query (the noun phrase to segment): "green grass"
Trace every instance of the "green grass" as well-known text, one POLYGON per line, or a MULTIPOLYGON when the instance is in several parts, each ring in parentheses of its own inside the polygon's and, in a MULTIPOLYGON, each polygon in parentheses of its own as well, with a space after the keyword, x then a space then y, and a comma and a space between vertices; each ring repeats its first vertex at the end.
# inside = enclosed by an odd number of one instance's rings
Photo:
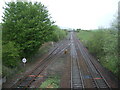
POLYGON ((40 86, 40 88, 60 88, 59 84, 60 82, 59 76, 55 75, 53 76, 51 76, 46 79, 40 86))
POLYGON ((78 37, 82 40, 87 40, 94 34, 92 32, 94 31, 82 31, 82 30, 78 33, 78 37))
POLYGON ((81 30, 78 34, 77 32, 77 36, 80 40, 82 42, 86 45, 87 42, 91 37, 92 39, 93 33, 94 32, 96 31, 87 31, 81 30))

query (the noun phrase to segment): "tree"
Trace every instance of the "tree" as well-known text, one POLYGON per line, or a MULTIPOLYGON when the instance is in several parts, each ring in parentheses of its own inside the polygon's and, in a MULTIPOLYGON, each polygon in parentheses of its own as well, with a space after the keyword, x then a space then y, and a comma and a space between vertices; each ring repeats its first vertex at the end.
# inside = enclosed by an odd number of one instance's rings
POLYGON ((80 32, 81 29, 77 29, 77 32, 80 32))
MULTIPOLYGON (((37 2, 33 4, 31 2, 27 3, 29 2, 8 2, 10 3, 6 3, 6 7, 4 9, 3 24, 2 23, 3 29, 3 46, 8 49, 5 49, 6 51, 3 50, 4 54, 3 53, 3 58, 5 54, 6 56, 3 61, 8 60, 9 53, 6 53, 9 49, 8 45, 10 44, 12 46, 10 47, 15 47, 14 53, 18 51, 19 51, 19 54, 20 58, 26 57, 27 58, 31 57, 39 48, 44 42, 49 41, 50 34, 54 33, 53 32, 52 30, 52 26, 53 22, 50 19, 50 14, 49 16, 48 11, 46 7, 40 3, 37 3, 37 2), (10 42, 11 42, 13 43, 9 43, 10 42)), ((14 55, 13 56, 14 58, 14 55)))

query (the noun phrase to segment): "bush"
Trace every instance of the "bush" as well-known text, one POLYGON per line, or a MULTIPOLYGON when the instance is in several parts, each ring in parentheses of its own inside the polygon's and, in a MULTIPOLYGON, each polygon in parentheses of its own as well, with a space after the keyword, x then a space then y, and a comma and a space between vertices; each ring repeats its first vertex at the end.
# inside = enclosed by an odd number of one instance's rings
POLYGON ((118 61, 118 50, 117 52, 118 48, 118 37, 116 29, 115 31, 111 30, 108 31, 106 31, 105 34, 103 46, 104 54, 105 52, 104 59, 105 62, 104 65, 105 66, 110 70, 116 74, 118 73, 118 69, 117 65, 118 61))
POLYGON ((53 35, 51 37, 51 41, 57 42, 58 41, 62 39, 66 36, 66 31, 60 29, 58 26, 54 25, 55 26, 52 26, 53 31, 53 35))
POLYGON ((18 48, 15 47, 15 43, 13 42, 8 42, 7 44, 3 45, 3 54, 2 58, 3 62, 4 65, 12 68, 16 67, 20 62, 20 59, 19 52, 18 48))
MULTIPOLYGON (((95 30, 97 31, 93 31, 86 33, 83 34, 81 38, 81 34, 80 36, 81 32, 80 30, 80 33, 78 35, 80 39, 82 39, 83 42, 88 48, 90 52, 91 53, 95 55, 99 60, 102 65, 111 71, 115 74, 118 75, 119 72, 118 67, 118 62, 119 64, 118 57, 118 37, 117 30, 95 30), (92 35, 88 35, 88 33, 90 34, 92 35), (87 36, 88 38, 85 37, 87 36), (84 42, 85 41, 87 42, 84 42)), ((84 32, 86 31, 81 31, 84 32)))
POLYGON ((100 57, 102 53, 103 55, 104 53, 103 47, 104 43, 103 45, 104 41, 103 43, 104 37, 104 32, 101 30, 99 31, 92 32, 94 33, 93 36, 91 36, 87 42, 87 47, 88 47, 90 52, 93 54, 94 54, 98 57, 100 57))
POLYGON ((2 65, 2 77, 7 76, 5 77, 11 76, 13 72, 11 68, 5 67, 7 66, 2 65))

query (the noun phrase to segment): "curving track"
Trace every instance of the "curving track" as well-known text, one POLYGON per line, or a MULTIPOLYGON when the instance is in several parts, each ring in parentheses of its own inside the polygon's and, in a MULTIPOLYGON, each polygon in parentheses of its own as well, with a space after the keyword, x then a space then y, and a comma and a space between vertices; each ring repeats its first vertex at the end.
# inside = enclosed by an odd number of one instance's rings
POLYGON ((23 76, 25 77, 21 79, 14 84, 11 88, 30 88, 30 85, 35 81, 38 76, 41 76, 41 74, 50 63, 56 58, 57 58, 63 54, 64 50, 70 46, 71 45, 67 43, 69 42, 67 42, 63 40, 63 41, 58 44, 48 55, 49 56, 47 56, 42 60, 41 61, 40 63, 39 61, 39 65, 34 68, 30 73, 25 76, 23 76), (30 76, 35 76, 33 77, 28 77, 30 76))

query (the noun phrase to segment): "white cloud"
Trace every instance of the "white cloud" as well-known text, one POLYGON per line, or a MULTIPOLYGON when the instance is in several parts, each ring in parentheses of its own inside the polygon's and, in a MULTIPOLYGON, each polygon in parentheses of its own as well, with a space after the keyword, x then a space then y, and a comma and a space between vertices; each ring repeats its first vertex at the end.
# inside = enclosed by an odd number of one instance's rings
MULTIPOLYGON (((115 14, 115 11, 117 11, 117 4, 119 0, 27 0, 30 1, 34 1, 32 2, 38 1, 36 2, 41 2, 46 6, 48 7, 49 13, 50 13, 53 20, 57 22, 55 23, 59 26, 72 28, 76 28, 91 29, 98 28, 96 27, 103 26, 108 27, 110 22, 111 22, 112 19, 114 14, 115 14)), ((9 0, 5 0, 7 1, 9 0)))

